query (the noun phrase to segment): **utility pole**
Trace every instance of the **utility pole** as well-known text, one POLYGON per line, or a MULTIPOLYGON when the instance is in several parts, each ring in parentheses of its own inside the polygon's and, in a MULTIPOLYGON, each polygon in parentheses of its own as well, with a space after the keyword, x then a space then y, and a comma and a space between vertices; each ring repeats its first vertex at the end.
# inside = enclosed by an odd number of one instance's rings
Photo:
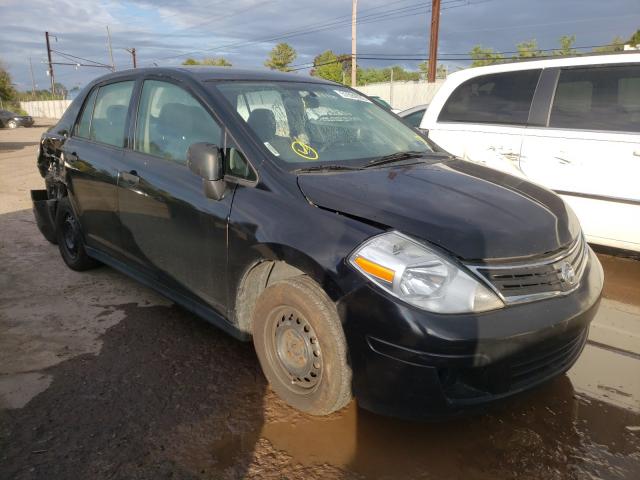
POLYGON ((356 83, 356 74, 357 70, 356 57, 356 31, 357 9, 357 0, 352 0, 352 33, 351 72, 351 87, 355 89, 356 83))
POLYGON ((36 88, 33 70, 32 61, 31 57, 29 57, 29 62, 31 79, 32 83, 32 94, 35 99, 35 88, 36 88))
POLYGON ((49 31, 45 32, 46 44, 48 60, 48 73, 50 78, 51 90, 52 95, 55 95, 55 83, 53 67, 52 62, 51 47, 50 49, 49 31))
POLYGON ((112 49, 111 38, 109 27, 108 25, 106 26, 108 38, 108 48, 111 62, 112 70, 112 71, 116 72, 116 69, 114 61, 112 49))
POLYGON ((131 54, 132 58, 132 64, 134 69, 137 68, 136 53, 136 49, 134 48, 128 49, 127 47, 126 51, 131 54))
POLYGON ((437 61, 438 38, 439 32, 440 8, 440 0, 432 0, 432 10, 429 49, 428 76, 428 83, 434 83, 436 79, 437 61))

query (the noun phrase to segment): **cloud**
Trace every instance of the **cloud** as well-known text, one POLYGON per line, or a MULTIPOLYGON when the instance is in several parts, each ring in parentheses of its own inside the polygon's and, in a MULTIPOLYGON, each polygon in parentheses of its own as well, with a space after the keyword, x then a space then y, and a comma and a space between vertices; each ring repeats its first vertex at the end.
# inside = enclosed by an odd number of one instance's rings
MULTIPOLYGON (((178 65, 185 57, 224 56, 238 66, 261 68, 270 49, 279 41, 287 41, 298 51, 297 63, 309 62, 320 52, 331 49, 339 53, 351 52, 350 24, 351 2, 343 0, 296 0, 236 0, 232 2, 220 0, 127 0, 118 2, 51 0, 7 0, 0 7, 3 25, 0 37, 3 47, 1 59, 9 69, 19 89, 29 89, 31 84, 28 57, 32 58, 38 88, 47 88, 44 30, 49 30, 56 35, 51 48, 70 54, 109 64, 105 26, 110 25, 116 66, 120 69, 130 66, 131 59, 125 48, 136 47, 140 65, 178 65)), ((577 45, 597 45, 609 42, 615 35, 628 36, 640 25, 640 3, 636 0, 563 0, 516 1, 512 0, 443 0, 439 54, 467 53, 475 43, 511 52, 518 41, 535 38, 542 48, 553 48, 562 34, 577 34, 577 45)), ((358 26, 359 52, 389 54, 427 54, 430 0, 367 0, 359 5, 359 17, 363 23, 358 26)), ((81 85, 107 70, 96 68, 78 68, 57 66, 56 78, 68 86, 81 85)), ((418 61, 362 61, 364 66, 382 66, 396 63, 415 69, 418 61)))

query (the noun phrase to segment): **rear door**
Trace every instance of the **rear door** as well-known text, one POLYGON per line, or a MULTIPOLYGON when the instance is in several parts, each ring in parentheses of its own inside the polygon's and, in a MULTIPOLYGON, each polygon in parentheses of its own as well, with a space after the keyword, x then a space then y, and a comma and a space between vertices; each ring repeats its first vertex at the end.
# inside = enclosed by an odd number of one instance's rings
POLYGON ((120 224, 117 211, 117 174, 123 167, 124 148, 126 144, 126 132, 128 125, 128 113, 134 84, 133 80, 118 81, 95 87, 87 97, 81 113, 70 136, 64 143, 62 150, 68 176, 72 204, 78 216, 88 245, 115 255, 121 251, 120 232, 120 224))
POLYGON ((541 69, 535 69, 482 75, 470 79, 461 84, 453 91, 444 104, 434 125, 429 126, 429 137, 444 150, 462 158, 517 175, 521 175, 519 164, 522 138, 541 69))
POLYGON ((560 193, 575 210, 590 241, 611 246, 640 250, 640 221, 634 220, 640 217, 640 65, 614 65, 561 68, 549 114, 547 126, 529 127, 524 138, 520 166, 527 177, 560 193))
POLYGON ((208 199, 204 194, 202 179, 186 167, 187 148, 193 143, 206 142, 223 147, 224 139, 222 129, 210 112, 186 86, 169 81, 147 78, 142 85, 135 128, 133 149, 125 154, 126 167, 119 172, 119 214, 122 225, 123 240, 128 258, 141 270, 155 277, 157 282, 179 293, 192 297, 223 312, 226 307, 226 271, 227 253, 226 234, 233 193, 232 187, 221 200, 208 199))

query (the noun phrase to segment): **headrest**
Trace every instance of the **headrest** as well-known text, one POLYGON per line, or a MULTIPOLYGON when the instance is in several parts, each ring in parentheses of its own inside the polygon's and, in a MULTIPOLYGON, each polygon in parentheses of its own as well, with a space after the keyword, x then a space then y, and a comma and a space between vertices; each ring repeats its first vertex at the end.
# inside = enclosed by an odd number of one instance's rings
POLYGON ((276 130, 276 122, 274 113, 270 110, 261 108, 253 110, 250 115, 247 122, 248 124, 263 142, 270 141, 275 136, 276 130))

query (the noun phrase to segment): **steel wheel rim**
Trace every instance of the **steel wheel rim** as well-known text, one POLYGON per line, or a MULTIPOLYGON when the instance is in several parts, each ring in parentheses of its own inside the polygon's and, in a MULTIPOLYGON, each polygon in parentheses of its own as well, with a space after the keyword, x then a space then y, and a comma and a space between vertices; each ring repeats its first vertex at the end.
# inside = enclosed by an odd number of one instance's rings
POLYGON ((292 307, 282 307, 276 309, 270 314, 268 324, 268 337, 270 344, 267 350, 276 374, 283 384, 292 391, 299 394, 307 394, 316 390, 322 378, 323 366, 321 347, 314 329, 302 314, 296 309, 292 307))
POLYGON ((74 258, 77 256, 78 250, 78 234, 77 223, 75 219, 72 215, 67 213, 65 216, 62 228, 63 230, 63 238, 65 247, 68 253, 74 258))

